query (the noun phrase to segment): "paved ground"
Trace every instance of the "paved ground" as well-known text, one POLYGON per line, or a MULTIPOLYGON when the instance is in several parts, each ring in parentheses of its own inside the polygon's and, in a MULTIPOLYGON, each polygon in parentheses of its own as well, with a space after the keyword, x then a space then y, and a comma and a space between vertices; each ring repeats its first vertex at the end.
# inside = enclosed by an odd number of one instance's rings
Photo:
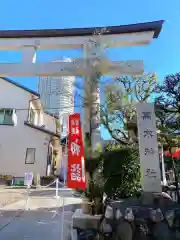
POLYGON ((19 192, 0 192, 0 208, 8 204, 19 200, 23 198, 23 194, 19 192))
MULTIPOLYGON (((30 191, 30 195, 33 196, 50 197, 55 197, 56 193, 56 192, 55 188, 42 188, 38 189, 35 189, 30 191)), ((59 188, 58 193, 59 196, 61 196, 63 192, 63 197, 64 196, 68 197, 72 196, 72 190, 65 188, 59 188)))
POLYGON ((7 240, 15 239, 19 240, 28 239, 37 240, 41 239, 62 240, 70 239, 71 223, 72 215, 75 210, 79 205, 81 203, 81 199, 75 198, 72 196, 72 192, 68 190, 60 190, 59 193, 60 198, 58 199, 53 198, 55 195, 55 189, 42 189, 38 190, 32 190, 29 197, 28 204, 26 206, 27 200, 25 192, 21 193, 21 200, 5 206, 0 209, 1 212, 0 217, 0 239, 7 240), (64 223, 63 225, 64 229, 63 233, 64 233, 63 239, 61 236, 62 230, 63 215, 63 211, 62 207, 63 201, 65 206, 64 215, 64 223), (25 210, 27 206, 31 210, 25 210))

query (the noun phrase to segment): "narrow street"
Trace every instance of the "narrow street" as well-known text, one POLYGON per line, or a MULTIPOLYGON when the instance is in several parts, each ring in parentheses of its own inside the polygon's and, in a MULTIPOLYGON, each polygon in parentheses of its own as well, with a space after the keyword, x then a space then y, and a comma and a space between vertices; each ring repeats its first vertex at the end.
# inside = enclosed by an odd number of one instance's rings
POLYGON ((61 239, 62 227, 62 221, 63 223, 63 240, 70 239, 71 228, 72 220, 72 215, 81 202, 81 199, 73 197, 71 191, 64 190, 59 191, 59 199, 54 198, 55 193, 55 189, 43 189, 39 190, 31 191, 31 193, 27 204, 27 199, 24 194, 24 199, 18 201, 11 204, 5 206, 1 208, 0 221, 0 239, 7 240, 16 239, 20 240, 27 239, 37 240, 42 239, 46 240, 47 239, 57 240, 61 239), (64 222, 63 219, 63 200, 64 202, 64 222), (29 210, 26 209, 29 208, 29 210))

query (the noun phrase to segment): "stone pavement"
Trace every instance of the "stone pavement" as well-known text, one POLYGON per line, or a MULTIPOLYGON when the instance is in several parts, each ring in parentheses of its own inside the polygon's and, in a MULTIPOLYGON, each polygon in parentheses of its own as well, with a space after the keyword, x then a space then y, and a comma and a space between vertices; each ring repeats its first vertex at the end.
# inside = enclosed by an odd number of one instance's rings
POLYGON ((19 189, 14 191, 15 190, 4 189, 0 189, 0 208, 6 205, 19 200, 24 198, 25 191, 23 189, 23 191, 19 189))
POLYGON ((63 201, 65 206, 80 204, 82 199, 70 197, 60 198, 59 199, 51 198, 45 197, 47 198, 39 197, 29 197, 29 199, 27 203, 26 199, 14 202, 15 203, 9 204, 7 205, 2 208, 3 212, 5 210, 18 210, 20 209, 25 210, 27 205, 28 207, 28 209, 33 210, 42 209, 61 208, 63 207, 63 201))
POLYGON ((71 223, 70 219, 71 220, 69 216, 65 217, 65 221, 63 226, 64 230, 64 235, 61 239, 61 234, 62 228, 61 230, 62 216, 60 215, 55 216, 57 217, 52 218, 52 214, 49 212, 42 211, 38 210, 39 211, 27 211, 23 212, 21 216, 17 218, 16 218, 7 226, 1 231, 0 232, 0 239, 7 240, 15 240, 13 239, 21 240, 25 239, 32 240, 37 240, 41 239, 46 240, 52 239, 50 240, 66 240, 70 239, 71 223))
POLYGON ((27 239, 38 240, 43 238, 43 240, 49 239, 56 240, 66 240, 70 239, 73 212, 78 208, 81 203, 81 199, 70 196, 65 194, 61 191, 59 199, 55 199, 50 196, 33 196, 35 195, 29 197, 28 206, 30 210, 26 210, 26 198, 8 205, 1 207, 0 222, 0 239, 7 240, 16 239, 20 240, 27 239), (64 235, 61 239, 62 227, 62 221, 63 223, 64 235), (63 219, 63 209, 62 207, 63 201, 64 198, 64 222, 63 219))

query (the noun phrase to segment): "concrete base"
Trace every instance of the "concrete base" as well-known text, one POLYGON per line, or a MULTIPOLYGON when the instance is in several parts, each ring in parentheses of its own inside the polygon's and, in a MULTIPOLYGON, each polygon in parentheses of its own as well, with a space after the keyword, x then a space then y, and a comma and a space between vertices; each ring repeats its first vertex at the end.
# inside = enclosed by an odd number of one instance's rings
POLYGON ((150 192, 143 192, 140 198, 140 203, 143 205, 150 206, 148 205, 153 205, 154 203, 154 198, 155 194, 150 192))
POLYGON ((99 228, 100 224, 100 222, 102 215, 92 215, 84 214, 82 210, 83 209, 77 209, 72 217, 73 224, 73 228, 75 229, 79 229, 83 230, 88 229, 95 229, 99 228))
POLYGON ((140 204, 141 204, 145 206, 152 206, 156 207, 154 206, 165 207, 172 206, 173 202, 172 199, 169 194, 165 193, 166 192, 156 193, 152 193, 144 192, 140 198, 140 204))
MULTIPOLYGON (((111 229, 117 228, 115 234, 117 239, 127 240, 154 239, 160 240, 163 239, 180 239, 180 209, 179 205, 172 200, 170 196, 166 192, 156 193, 151 193, 143 192, 141 196, 137 198, 129 197, 131 198, 124 199, 117 201, 111 201, 108 205, 112 206, 113 215, 111 219, 105 218, 106 223, 110 225, 111 229), (122 215, 119 219, 116 218, 117 214, 117 210, 121 210, 120 211, 122 215), (129 213, 131 208, 132 215, 131 217, 129 213), (130 218, 127 218, 129 214, 130 218)), ((101 229, 105 232, 105 227, 104 229, 102 225, 101 229)))
POLYGON ((71 229, 71 240, 78 240, 78 236, 77 231, 76 229, 71 229))

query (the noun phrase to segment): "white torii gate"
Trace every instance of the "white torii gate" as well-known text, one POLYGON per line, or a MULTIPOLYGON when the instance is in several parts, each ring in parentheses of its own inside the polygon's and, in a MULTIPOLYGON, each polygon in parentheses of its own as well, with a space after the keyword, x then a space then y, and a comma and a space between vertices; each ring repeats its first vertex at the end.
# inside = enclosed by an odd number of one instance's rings
MULTIPOLYGON (((76 59, 72 62, 44 62, 36 63, 36 54, 38 50, 59 49, 81 49, 92 39, 107 46, 109 48, 113 47, 145 45, 150 43, 153 38, 157 38, 160 32, 163 22, 164 21, 155 21, 157 22, 142 23, 119 26, 107 27, 107 31, 102 35, 93 35, 98 28, 61 29, 57 30, 14 30, 0 31, 0 50, 18 50, 22 51, 22 59, 21 63, 0 63, 0 76, 51 76, 58 75, 81 76, 88 75, 92 71, 84 63, 84 58, 80 59, 76 59)), ((98 64, 98 68, 102 74, 110 74, 119 76, 119 74, 139 74, 143 72, 143 61, 131 61, 109 62, 102 59, 98 64)), ((92 60, 93 56, 90 57, 92 60)))
MULTIPOLYGON (((86 63, 91 60, 93 61, 97 59, 97 56, 87 50, 88 48, 89 38, 109 48, 113 47, 130 46, 136 46, 149 44, 153 38, 157 38, 162 28, 163 21, 154 21, 156 22, 141 23, 129 25, 106 27, 107 31, 102 35, 94 35, 94 32, 102 28, 89 28, 42 30, 18 30, 0 31, 0 50, 20 50, 22 53, 22 59, 21 63, 0 63, 0 76, 92 76, 96 70, 102 74, 100 75, 111 75, 115 77, 120 75, 137 74, 141 74, 144 70, 143 61, 126 61, 114 62, 98 56, 98 60, 95 68, 88 65, 86 63), (84 49, 85 54, 85 58, 76 59, 71 62, 36 62, 36 53, 42 49, 46 50, 51 49, 84 49)), ((87 124, 89 117, 88 115, 89 109, 85 109, 85 117, 84 122, 87 124)), ((85 126, 85 131, 89 131, 88 126, 85 126)))

